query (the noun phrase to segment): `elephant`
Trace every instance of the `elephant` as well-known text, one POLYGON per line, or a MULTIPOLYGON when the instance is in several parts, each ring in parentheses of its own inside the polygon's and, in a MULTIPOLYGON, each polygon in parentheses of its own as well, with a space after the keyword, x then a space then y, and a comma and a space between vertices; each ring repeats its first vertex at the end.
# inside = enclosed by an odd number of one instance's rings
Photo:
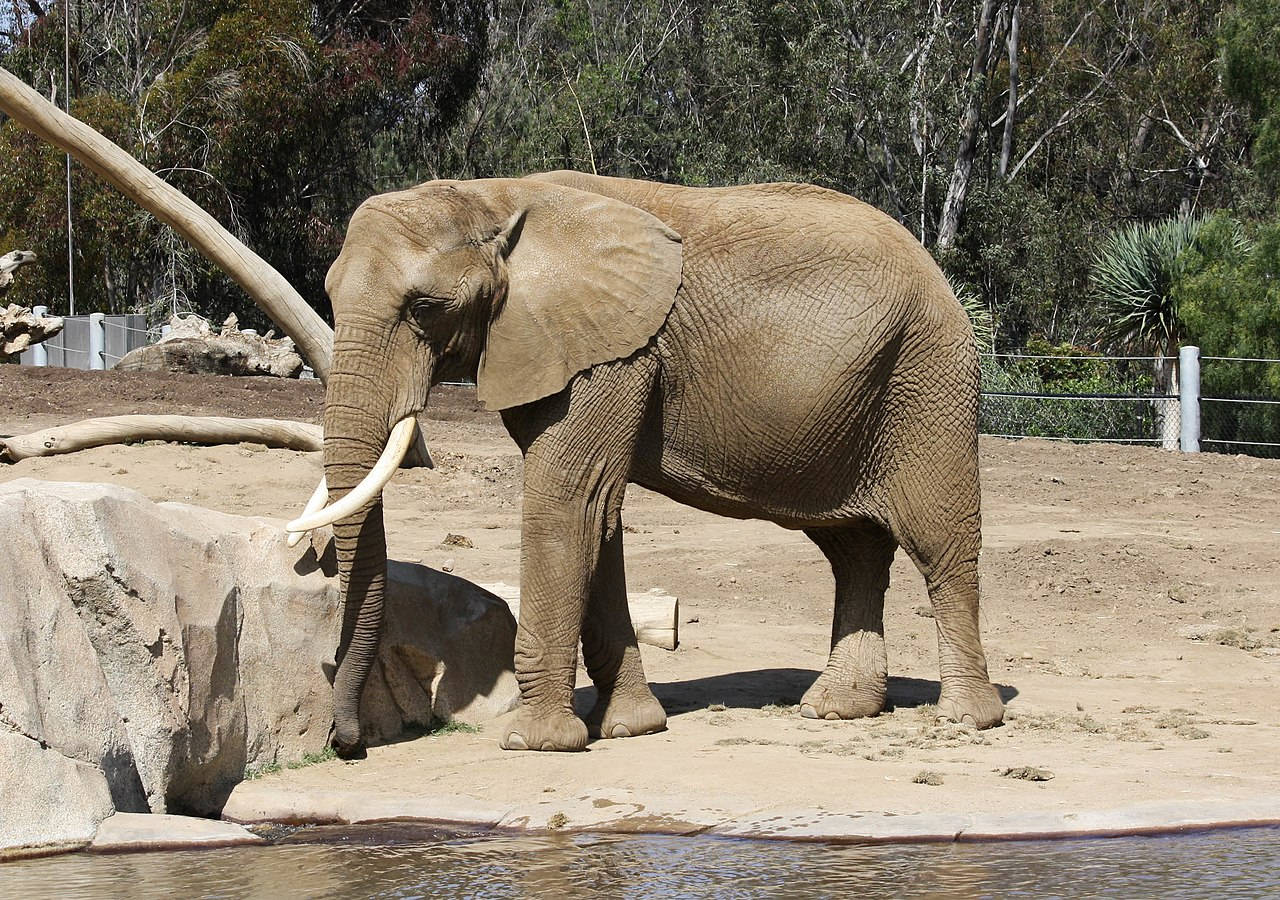
POLYGON ((800 701, 801 715, 824 720, 874 716, 885 707, 887 676, 883 607, 892 557, 901 546, 923 575, 936 620, 940 663, 939 718, 988 728, 1002 721, 1003 705, 989 678, 978 627, 980 502, 977 456, 978 360, 969 320, 929 252, 895 220, 853 197, 803 183, 696 188, 563 171, 512 179, 444 180, 370 198, 357 209, 325 282, 335 318, 333 361, 324 399, 324 481, 303 515, 287 527, 295 533, 333 522, 349 635, 334 682, 334 747, 345 756, 362 751, 357 705, 378 641, 386 573, 381 491, 410 442, 433 383, 474 377, 480 401, 500 414, 524 458, 519 619, 514 662, 521 699, 499 739, 505 749, 582 751, 590 739, 636 736, 665 730, 666 713, 646 681, 626 601, 621 513, 626 487, 632 482, 688 505, 730 517, 765 519, 805 533, 829 560, 836 586, 829 661, 800 701), (599 700, 583 721, 572 707, 579 647, 599 700))

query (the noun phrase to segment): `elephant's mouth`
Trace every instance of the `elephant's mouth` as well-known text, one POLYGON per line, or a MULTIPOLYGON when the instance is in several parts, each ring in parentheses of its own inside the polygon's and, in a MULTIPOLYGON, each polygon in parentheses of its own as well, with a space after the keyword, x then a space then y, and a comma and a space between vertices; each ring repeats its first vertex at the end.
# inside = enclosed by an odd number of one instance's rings
POLYGON ((379 497, 383 489, 395 474, 414 442, 417 425, 416 418, 411 415, 403 418, 395 425, 378 460, 358 485, 338 501, 326 506, 328 495, 326 480, 322 477, 301 515, 286 525, 286 531, 290 533, 289 546, 295 546, 307 532, 338 521, 351 515, 379 497))

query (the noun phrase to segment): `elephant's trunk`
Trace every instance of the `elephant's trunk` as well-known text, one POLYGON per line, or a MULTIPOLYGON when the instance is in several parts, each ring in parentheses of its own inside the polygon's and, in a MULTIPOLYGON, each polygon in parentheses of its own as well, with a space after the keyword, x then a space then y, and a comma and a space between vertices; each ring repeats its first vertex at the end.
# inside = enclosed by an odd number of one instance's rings
MULTIPOLYGON (((334 684, 334 748, 343 757, 357 754, 362 746, 359 712, 360 699, 367 676, 377 655, 384 603, 387 558, 381 499, 377 500, 333 524, 344 616, 337 671, 334 684)), ((360 386, 354 377, 334 373, 328 381, 324 420, 325 440, 324 444, 325 476, 331 500, 339 499, 360 483, 376 462, 390 432, 385 414, 374 410, 383 404, 371 403, 364 409, 358 401, 360 386)))

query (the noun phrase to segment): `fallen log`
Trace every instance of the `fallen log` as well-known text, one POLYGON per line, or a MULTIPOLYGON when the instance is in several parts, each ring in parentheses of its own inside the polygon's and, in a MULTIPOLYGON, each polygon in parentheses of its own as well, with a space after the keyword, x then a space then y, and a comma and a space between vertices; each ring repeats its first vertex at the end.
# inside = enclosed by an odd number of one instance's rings
MULTIPOLYGON (((675 650, 678 645, 678 599, 657 588, 644 593, 628 593, 628 606, 637 641, 668 650, 675 650)), ((520 593, 518 587, 500 582, 478 585, 504 600, 518 621, 520 612, 520 593)))
POLYGON ((123 415, 84 420, 70 425, 54 427, 24 435, 0 438, 0 461, 15 462, 27 458, 63 454, 104 445, 152 440, 199 444, 222 444, 248 442, 304 451, 317 451, 323 448, 323 432, 319 425, 286 420, 164 415, 123 415))

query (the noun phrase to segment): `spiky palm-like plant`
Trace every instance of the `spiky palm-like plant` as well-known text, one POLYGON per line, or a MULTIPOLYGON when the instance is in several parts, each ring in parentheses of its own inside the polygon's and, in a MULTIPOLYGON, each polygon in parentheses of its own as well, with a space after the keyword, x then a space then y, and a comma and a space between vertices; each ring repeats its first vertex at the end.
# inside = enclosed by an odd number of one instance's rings
POLYGON ((980 353, 986 354, 992 352, 994 341, 994 323, 991 313, 976 290, 969 284, 953 278, 947 274, 948 281, 954 293, 970 320, 977 348, 980 353))
POLYGON ((1173 367, 1167 364, 1169 358, 1176 356, 1182 330, 1178 311, 1175 287, 1186 273, 1187 251, 1193 246, 1206 218, 1202 216, 1177 216, 1150 223, 1134 223, 1116 230, 1103 243, 1094 257, 1092 279, 1094 295, 1104 303, 1106 321, 1100 342, 1117 349, 1151 353, 1162 358, 1155 361, 1156 390, 1168 394, 1173 367))

